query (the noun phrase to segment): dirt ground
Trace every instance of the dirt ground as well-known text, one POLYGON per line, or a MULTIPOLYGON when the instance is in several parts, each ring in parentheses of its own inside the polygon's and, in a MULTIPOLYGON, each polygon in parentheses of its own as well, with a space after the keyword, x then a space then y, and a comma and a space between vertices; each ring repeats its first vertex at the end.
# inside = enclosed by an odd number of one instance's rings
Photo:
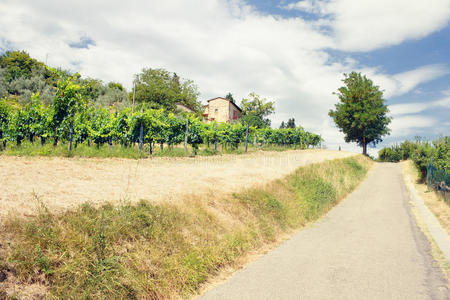
POLYGON ((48 208, 57 211, 71 209, 87 201, 96 204, 104 202, 135 201, 141 199, 156 201, 176 201, 190 194, 204 194, 211 198, 218 194, 227 193, 279 178, 291 172, 301 165, 354 155, 353 153, 324 150, 303 150, 297 151, 252 153, 247 155, 228 155, 208 157, 184 158, 158 158, 138 160, 120 159, 54 158, 38 157, 18 157, 0 156, 0 217, 9 213, 26 215, 35 212, 39 198, 48 208))

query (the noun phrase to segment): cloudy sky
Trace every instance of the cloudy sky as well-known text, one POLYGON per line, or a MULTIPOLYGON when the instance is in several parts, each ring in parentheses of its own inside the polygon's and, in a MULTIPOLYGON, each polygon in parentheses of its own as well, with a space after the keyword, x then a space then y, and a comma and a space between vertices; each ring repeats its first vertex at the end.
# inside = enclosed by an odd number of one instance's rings
POLYGON ((337 149, 340 144, 345 150, 360 151, 355 145, 344 143, 342 134, 336 129, 327 114, 337 100, 333 93, 342 83, 343 74, 354 70, 365 74, 382 88, 393 118, 392 132, 379 147, 417 136, 434 137, 450 133, 450 0, 259 0, 207 0, 101 1, 0 0, 0 52, 11 49, 27 50, 30 55, 55 67, 61 67, 105 81, 120 81, 130 88, 133 76, 144 67, 163 68, 193 80, 199 86, 202 101, 231 92, 239 100, 253 91, 276 102, 276 114, 271 117, 274 127, 291 117, 307 129, 322 134, 329 149, 337 149))

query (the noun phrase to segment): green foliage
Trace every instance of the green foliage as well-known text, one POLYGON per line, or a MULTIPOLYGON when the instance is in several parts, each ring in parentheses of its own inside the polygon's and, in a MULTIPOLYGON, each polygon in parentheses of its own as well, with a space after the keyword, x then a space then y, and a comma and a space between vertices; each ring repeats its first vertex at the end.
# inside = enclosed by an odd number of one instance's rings
MULTIPOLYGON (((176 107, 176 103, 180 103, 196 112, 200 112, 202 108, 200 101, 198 99, 199 94, 197 86, 190 80, 183 80, 175 73, 171 73, 164 69, 158 69, 144 68, 141 73, 136 76, 136 85, 135 98, 137 102, 148 104, 150 108, 158 109, 162 108, 170 111, 174 111, 176 107)), ((134 97, 130 94, 130 98, 134 97)))
POLYGON ((335 110, 330 110, 329 115, 344 134, 346 142, 357 142, 358 145, 363 147, 363 155, 367 154, 367 145, 371 143, 374 145, 382 141, 382 136, 389 134, 390 130, 387 126, 391 123, 391 118, 387 117, 388 109, 383 98, 383 93, 378 86, 373 85, 372 81, 359 73, 352 72, 348 75, 344 74, 345 78, 341 81, 345 82, 345 86, 339 88, 337 93, 340 103, 335 104, 335 110))
POLYGON ((235 103, 235 100, 231 92, 230 92, 224 97, 229 100, 233 103, 235 103))
POLYGON ((0 142, 4 141, 6 137, 5 134, 7 131, 10 116, 12 109, 9 104, 7 104, 5 99, 0 99, 0 142))
POLYGON ((87 102, 96 103, 107 106, 128 104, 128 93, 121 84, 112 82, 105 85, 101 80, 90 78, 83 79, 79 74, 70 74, 70 72, 64 70, 52 68, 32 58, 25 51, 10 51, 0 56, 0 97, 5 97, 14 99, 23 104, 29 103, 31 96, 36 93, 40 93, 40 100, 47 105, 51 105, 57 89, 58 81, 63 81, 69 78, 81 87, 80 94, 87 102))
POLYGON ((413 142, 409 141, 404 142, 399 145, 384 148, 379 151, 379 160, 384 161, 397 162, 401 160, 412 159, 418 169, 421 173, 423 181, 426 178, 428 165, 432 162, 435 167, 446 172, 450 172, 450 137, 445 136, 430 142, 426 141, 422 141, 419 139, 413 142))
POLYGON ((274 101, 267 101, 267 99, 261 97, 255 93, 249 93, 248 99, 244 98, 241 102, 242 113, 243 115, 241 119, 241 124, 248 124, 253 127, 259 128, 263 128, 270 127, 270 120, 266 117, 275 112, 274 101))
POLYGON ((79 85, 74 83, 74 76, 63 80, 58 81, 57 91, 52 104, 53 111, 52 117, 53 137, 58 138, 62 138, 68 136, 70 130, 72 129, 76 114, 85 109, 86 104, 80 92, 81 88, 79 85))
POLYGON ((33 70, 40 68, 44 68, 44 65, 36 60, 30 57, 29 54, 24 51, 8 51, 0 56, 0 67, 6 70, 4 76, 7 82, 10 82, 18 78, 23 77, 30 78, 32 74, 33 70))
POLYGON ((295 119, 293 118, 289 118, 287 122, 285 123, 283 120, 282 123, 280 125, 280 129, 283 128, 296 128, 295 121, 295 119))
MULTIPOLYGON (((123 96, 125 92, 120 84, 111 83, 105 88, 100 81, 93 79, 81 79, 79 75, 68 75, 57 70, 50 70, 52 74, 57 74, 61 79, 57 81, 56 91, 51 105, 47 106, 40 101, 40 93, 35 93, 26 104, 15 106, 4 100, 0 101, 0 139, 3 143, 2 150, 7 141, 15 141, 19 146, 26 137, 33 143, 36 138, 40 138, 42 147, 51 137, 55 146, 59 143, 69 141, 69 149, 72 150, 72 141, 75 148, 84 143, 94 143, 99 150, 107 142, 110 148, 118 144, 126 148, 138 142, 141 150, 144 144, 148 147, 149 154, 153 155, 155 142, 159 144, 162 152, 164 143, 169 146, 169 150, 184 141, 188 121, 187 141, 195 156, 200 149, 200 145, 214 143, 214 153, 217 153, 217 144, 221 145, 224 152, 240 153, 239 146, 245 141, 247 124, 241 123, 232 124, 222 123, 205 124, 198 118, 190 114, 178 115, 163 109, 154 109, 152 103, 141 103, 134 109, 118 106, 95 106, 93 100, 97 98, 98 103, 112 89, 123 96)), ((268 102, 252 92, 252 101, 243 99, 248 118, 255 117, 260 121, 250 123, 248 141, 258 148, 278 146, 305 148, 318 146, 322 140, 319 136, 305 131, 301 128, 270 129, 264 117, 273 112, 273 102, 268 102)), ((171 86, 162 97, 171 101, 186 92, 183 86, 189 82, 181 82, 175 73, 172 77, 166 70, 154 70, 148 69, 142 74, 142 78, 151 78, 149 86, 159 82, 171 86), (177 89, 181 93, 177 95, 173 94, 177 89)), ((47 150, 15 149, 7 153, 37 154, 42 153, 49 155, 47 150)), ((117 104, 127 100, 123 99, 112 102, 117 104)), ((289 124, 293 126, 294 120, 290 119, 289 124)), ((213 152, 201 152, 209 155, 213 152)))

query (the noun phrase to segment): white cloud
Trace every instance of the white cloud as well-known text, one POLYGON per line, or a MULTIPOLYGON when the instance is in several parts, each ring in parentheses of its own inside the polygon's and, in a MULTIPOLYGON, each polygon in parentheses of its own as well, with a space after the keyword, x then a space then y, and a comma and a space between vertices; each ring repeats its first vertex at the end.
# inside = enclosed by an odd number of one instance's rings
POLYGON ((293 2, 288 4, 280 7, 287 9, 288 10, 295 10, 306 11, 304 12, 315 14, 322 15, 326 14, 327 8, 327 4, 329 4, 325 1, 309 0, 301 0, 303 1, 293 2))
POLYGON ((433 0, 427 1, 417 0, 304 0, 285 5, 285 9, 295 9, 316 14, 320 17, 326 16, 327 20, 331 20, 329 24, 336 42, 336 48, 348 51, 366 51, 376 49, 381 47, 399 44, 405 40, 418 39, 446 26, 450 18, 450 0, 433 0))
POLYGON ((394 118, 390 126, 392 130, 392 135, 399 136, 407 136, 413 133, 418 128, 424 128, 431 127, 437 124, 437 120, 434 118, 426 116, 412 115, 402 116, 394 118))
POLYGON ((428 105, 424 103, 406 103, 404 104, 398 104, 390 105, 389 108, 391 115, 395 116, 400 115, 409 114, 413 114, 421 112, 427 109, 428 105))
POLYGON ((445 98, 434 101, 428 101, 411 103, 397 104, 389 105, 391 115, 397 116, 420 113, 434 108, 449 109, 450 107, 450 97, 445 98))
POLYGON ((416 69, 397 74, 393 78, 397 84, 397 89, 392 93, 393 95, 404 94, 410 91, 418 85, 418 84, 428 82, 445 75, 449 73, 448 67, 441 65, 428 65, 416 69))
MULTIPOLYGON (((322 133, 329 145, 344 145, 342 135, 333 127, 327 112, 338 99, 332 94, 341 84, 342 74, 358 68, 358 62, 351 58, 332 63, 325 49, 336 48, 346 49, 353 44, 359 44, 355 49, 371 48, 391 43, 391 31, 399 33, 396 42, 400 42, 418 30, 422 34, 438 28, 446 8, 439 0, 432 0, 433 11, 423 10, 430 15, 432 26, 419 17, 415 19, 417 26, 408 21, 408 30, 399 30, 394 26, 388 30, 379 24, 368 30, 363 20, 372 18, 371 10, 358 2, 338 1, 310 1, 298 5, 315 13, 332 16, 330 20, 308 21, 298 18, 287 19, 259 13, 242 0, 192 0, 140 1, 136 0, 121 2, 101 1, 1 0, 0 5, 0 49, 10 42, 15 48, 27 50, 33 57, 44 61, 48 53, 48 63, 53 66, 67 68, 78 71, 83 75, 100 78, 106 81, 120 81, 130 88, 133 76, 144 67, 162 67, 193 80, 199 85, 203 100, 231 92, 239 99, 254 91, 276 102, 277 113, 273 118, 274 126, 291 117, 307 129, 322 133), (351 17, 355 25, 367 30, 363 36, 346 27, 342 20, 344 16, 351 17), (72 48, 68 45, 84 38, 92 39, 89 48, 72 48), (331 24, 335 29, 335 34, 331 36, 321 29, 322 24, 331 24), (349 13, 342 10, 345 6, 350 7, 349 13), (419 25, 426 29, 416 29, 419 25)), ((376 68, 356 70, 366 74, 386 91, 386 96, 399 95, 412 90, 422 83, 444 75, 448 72, 446 66, 430 65, 395 75, 388 75, 376 68)), ((405 22, 405 15, 413 16, 409 9, 398 11, 400 21, 405 22)), ((407 6, 422 10, 423 5, 409 2, 407 6)), ((387 14, 391 16, 391 6, 385 1, 379 2, 387 6, 387 14)), ((367 1, 368 7, 380 6, 373 1, 367 1)), ((381 15, 379 8, 373 10, 374 17, 381 15)))

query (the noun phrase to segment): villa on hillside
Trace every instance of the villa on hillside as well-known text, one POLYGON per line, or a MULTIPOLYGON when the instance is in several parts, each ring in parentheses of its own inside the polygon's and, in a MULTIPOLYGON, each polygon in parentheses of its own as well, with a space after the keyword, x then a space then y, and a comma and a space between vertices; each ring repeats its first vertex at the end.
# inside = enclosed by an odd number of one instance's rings
POLYGON ((220 97, 216 97, 207 101, 209 103, 204 106, 203 120, 206 122, 213 122, 211 121, 231 123, 236 122, 242 117, 242 110, 235 103, 228 99, 220 97))

